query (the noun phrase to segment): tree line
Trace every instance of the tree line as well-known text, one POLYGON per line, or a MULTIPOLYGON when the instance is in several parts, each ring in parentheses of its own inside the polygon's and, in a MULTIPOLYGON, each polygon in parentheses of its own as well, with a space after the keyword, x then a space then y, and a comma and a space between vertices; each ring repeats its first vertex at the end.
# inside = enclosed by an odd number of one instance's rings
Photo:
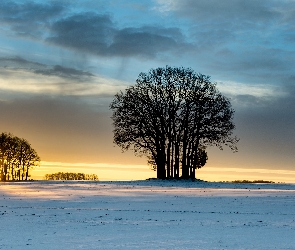
POLYGON ((223 150, 223 145, 229 146, 233 151, 237 151, 236 143, 240 140, 232 134, 235 127, 233 120, 234 111, 229 100, 218 91, 216 84, 211 82, 210 77, 202 74, 196 74, 191 68, 175 68, 167 66, 163 68, 152 69, 147 73, 140 73, 135 85, 128 87, 124 92, 117 93, 109 108, 113 111, 112 117, 114 128, 114 141, 123 151, 131 149, 138 155, 147 155, 148 162, 157 173, 157 179, 176 178, 195 179, 195 170, 204 166, 208 158, 206 150, 208 146, 216 146, 223 150))
POLYGON ((40 158, 35 150, 31 146, 29 142, 25 139, 14 136, 9 133, 0 133, 0 175, 1 181, 18 180, 26 180, 30 177, 29 172, 34 166, 39 166, 40 158))
POLYGON ((47 174, 44 176, 45 180, 90 180, 97 181, 99 180, 97 175, 95 174, 88 174, 80 173, 62 172, 56 172, 58 173, 47 174))

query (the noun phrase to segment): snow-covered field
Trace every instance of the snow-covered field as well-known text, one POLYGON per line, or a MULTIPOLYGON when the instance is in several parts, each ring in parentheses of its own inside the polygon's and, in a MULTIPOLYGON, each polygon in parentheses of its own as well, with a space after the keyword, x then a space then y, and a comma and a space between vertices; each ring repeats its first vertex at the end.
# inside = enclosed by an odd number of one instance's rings
POLYGON ((200 249, 295 249, 295 185, 273 184, 235 184, 221 183, 158 181, 112 182, 63 182, 36 181, 25 183, 0 183, 0 249, 40 250, 61 249, 200 249))

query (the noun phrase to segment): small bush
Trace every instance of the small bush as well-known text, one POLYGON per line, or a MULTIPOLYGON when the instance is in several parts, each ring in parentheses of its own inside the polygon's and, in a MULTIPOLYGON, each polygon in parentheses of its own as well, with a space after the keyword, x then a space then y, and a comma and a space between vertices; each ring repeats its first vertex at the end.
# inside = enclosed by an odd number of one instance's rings
POLYGON ((258 183, 256 184, 263 183, 276 183, 272 181, 257 180, 252 181, 246 180, 234 180, 236 181, 232 181, 232 183, 258 183))
POLYGON ((58 173, 46 174, 44 177, 45 180, 90 180, 97 181, 99 180, 97 175, 95 174, 74 173, 66 172, 56 172, 58 173))

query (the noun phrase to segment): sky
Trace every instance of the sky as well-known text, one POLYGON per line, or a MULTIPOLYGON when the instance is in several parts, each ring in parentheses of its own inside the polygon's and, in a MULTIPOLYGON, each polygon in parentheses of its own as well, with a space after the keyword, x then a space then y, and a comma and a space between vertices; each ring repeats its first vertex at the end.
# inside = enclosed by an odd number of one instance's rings
POLYGON ((139 74, 153 68, 169 66, 191 68, 196 72, 211 76, 211 80, 217 83, 217 88, 230 99, 235 112, 234 122, 236 126, 235 134, 240 138, 238 145, 239 152, 233 154, 227 147, 223 151, 213 148, 208 149, 208 163, 197 172, 197 178, 212 181, 226 181, 240 179, 255 180, 259 179, 295 183, 295 108, 295 0, 222 0, 145 0, 141 1, 129 0, 124 1, 116 0, 64 0, 58 1, 0 0, 0 132, 8 132, 28 140, 41 158, 41 166, 32 171, 32 179, 42 179, 45 174, 59 171, 97 173, 101 180, 125 180, 155 177, 155 173, 148 168, 145 157, 137 157, 131 152, 123 152, 113 142, 111 112, 109 105, 116 93, 134 84, 139 74))

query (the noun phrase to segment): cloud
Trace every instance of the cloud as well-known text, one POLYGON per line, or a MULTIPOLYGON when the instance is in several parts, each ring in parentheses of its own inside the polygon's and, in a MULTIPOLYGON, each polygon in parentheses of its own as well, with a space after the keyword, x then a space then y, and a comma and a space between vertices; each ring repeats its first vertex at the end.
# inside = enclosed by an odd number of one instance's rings
POLYGON ((58 76, 60 77, 74 79, 86 77, 88 78, 94 76, 92 73, 72 68, 65 67, 58 65, 56 65, 52 68, 51 68, 44 70, 38 70, 38 69, 34 71, 35 73, 50 76, 58 76))
POLYGON ((100 15, 93 13, 86 12, 78 15, 73 15, 64 19, 61 19, 52 24, 51 29, 51 36, 46 40, 56 45, 63 46, 70 48, 94 53, 95 54, 105 55, 108 47, 112 40, 115 30, 114 25, 111 20, 110 16, 106 15, 100 15))
POLYGON ((53 1, 49 3, 39 3, 31 1, 27 1, 23 3, 7 0, 3 0, 0 4, 0 22, 4 25, 9 27, 16 35, 21 36, 25 36, 33 38, 39 38, 44 36, 44 31, 49 23, 49 21, 57 17, 63 13, 66 8, 61 4, 56 1, 53 1))
POLYGON ((19 56, 14 56, 16 57, 0 57, 0 68, 8 69, 13 70, 22 70, 30 72, 37 74, 41 74, 47 76, 58 76, 58 77, 70 79, 80 81, 87 79, 88 81, 91 77, 95 76, 91 73, 86 71, 80 70, 73 68, 65 67, 60 65, 56 65, 52 66, 41 63, 36 62, 27 60, 19 56))
MULTIPOLYGON (((32 94, 62 95, 67 96, 102 96, 100 97, 112 96, 129 83, 114 79, 108 78, 93 74, 87 71, 84 71, 73 68, 65 67, 58 65, 51 66, 26 60, 20 57, 13 57, 5 58, 0 58, 0 89, 5 93, 10 92, 32 94)), ((2 98, 5 98, 2 93, 2 98)))
MULTIPOLYGON (((282 13, 277 10, 273 5, 278 4, 281 6, 277 1, 268 1, 264 0, 260 1, 226 0, 222 1, 214 0, 202 0, 198 1, 190 0, 179 0, 173 1, 157 0, 158 4, 156 8, 159 12, 179 18, 189 20, 191 21, 190 28, 190 34, 195 40, 198 47, 209 49, 234 42, 243 43, 244 41, 239 39, 242 36, 252 36, 255 32, 256 38, 259 37, 265 36, 266 32, 262 35, 259 31, 268 31, 273 28, 277 21, 281 21, 283 17, 282 13)), ((249 40, 250 44, 254 41, 249 40)))
POLYGON ((222 71, 242 72, 244 71, 251 72, 257 75, 264 75, 261 73, 267 73, 287 71, 293 71, 292 63, 294 62, 295 51, 291 51, 280 49, 274 48, 270 48, 259 46, 253 46, 243 51, 228 51, 228 53, 223 53, 223 51, 218 52, 218 55, 216 59, 214 59, 215 67, 220 69, 222 71))
POLYGON ((17 56, 13 57, 0 57, 0 67, 9 68, 36 68, 44 68, 45 66, 45 65, 40 63, 29 61, 21 57, 17 56))
POLYGON ((144 26, 137 28, 132 27, 119 29, 113 23, 110 16, 93 13, 83 13, 83 14, 71 16, 65 19, 60 20, 53 24, 51 30, 54 35, 48 38, 47 41, 53 43, 53 44, 87 52, 102 56, 118 56, 122 57, 133 56, 156 57, 158 53, 162 53, 168 51, 176 53, 181 47, 188 46, 185 41, 184 37, 179 29, 175 28, 168 28, 153 26, 144 26))
POLYGON ((2 98, 6 99, 5 97, 5 93, 10 92, 32 94, 60 95, 67 96, 94 96, 109 97, 114 95, 121 89, 126 87, 127 83, 113 79, 110 79, 98 76, 92 77, 90 81, 74 81, 65 79, 55 75, 51 75, 37 74, 33 72, 21 70, 5 69, 0 70, 0 88, 2 92, 2 98))
POLYGON ((113 42, 109 47, 109 51, 111 55, 131 56, 134 55, 143 55, 147 57, 155 57, 159 53, 163 53, 167 51, 175 52, 179 51, 184 47, 189 46, 185 42, 182 34, 179 29, 175 28, 167 28, 152 26, 144 26, 140 28, 126 28, 118 31, 114 37, 113 42))
POLYGON ((100 56, 107 56, 126 57, 130 56, 141 57, 155 57, 159 54, 167 52, 178 53, 180 48, 189 46, 179 28, 163 27, 161 25, 153 26, 129 27, 119 27, 112 19, 111 14, 106 14, 83 10, 78 11, 71 5, 66 8, 63 4, 56 2, 41 3, 37 2, 29 2, 21 3, 6 0, 0 3, 0 23, 7 27, 3 31, 12 33, 17 36, 23 36, 31 38, 41 42, 46 42, 61 47, 100 56))
POLYGON ((257 22, 271 22, 275 19, 284 17, 284 11, 287 7, 294 6, 290 1, 266 0, 257 1, 229 0, 220 1, 216 0, 202 0, 198 1, 190 0, 177 0, 173 1, 157 0, 158 5, 155 9, 161 12, 174 12, 180 16, 190 18, 205 23, 214 20, 233 25, 249 24, 257 22), (239 23, 230 23, 235 20, 241 21, 239 23))
POLYGON ((165 13, 172 18, 185 19, 188 23, 190 41, 195 44, 196 56, 201 55, 214 61, 217 57, 223 59, 221 63, 218 59, 219 66, 229 65, 234 70, 246 71, 255 69, 280 70, 280 67, 290 67, 294 62, 294 48, 293 43, 295 14, 295 2, 286 0, 263 0, 259 1, 227 0, 223 1, 213 0, 203 0, 199 1, 187 0, 180 0, 170 1, 158 0, 157 10, 161 13, 165 13), (230 53, 221 55, 225 51, 230 53))
POLYGON ((281 97, 280 95, 267 98, 248 96, 236 96, 240 105, 236 107, 236 113, 237 129, 236 133, 241 137, 241 143, 248 146, 248 150, 251 150, 251 145, 255 145, 256 154, 264 160, 272 159, 279 165, 285 166, 289 165, 290 167, 294 166, 292 157, 295 140, 295 133, 294 129, 295 119, 295 111, 294 109, 295 101, 294 97, 295 91, 283 85, 282 90, 286 92, 281 97), (246 104, 243 108, 242 103, 246 104))
POLYGON ((32 22, 55 17, 59 15, 64 11, 65 7, 57 1, 52 1, 45 3, 36 2, 32 1, 28 1, 20 2, 8 0, 1 0, 1 7, 0 11, 1 15, 1 20, 13 23, 18 23, 20 19, 28 23, 28 21, 32 22))
POLYGON ((228 81, 229 82, 218 82, 217 87, 223 94, 231 99, 232 104, 236 107, 242 107, 257 106, 255 107, 264 106, 268 106, 276 100, 280 100, 287 97, 289 95, 287 90, 284 88, 269 84, 253 84, 228 81))

